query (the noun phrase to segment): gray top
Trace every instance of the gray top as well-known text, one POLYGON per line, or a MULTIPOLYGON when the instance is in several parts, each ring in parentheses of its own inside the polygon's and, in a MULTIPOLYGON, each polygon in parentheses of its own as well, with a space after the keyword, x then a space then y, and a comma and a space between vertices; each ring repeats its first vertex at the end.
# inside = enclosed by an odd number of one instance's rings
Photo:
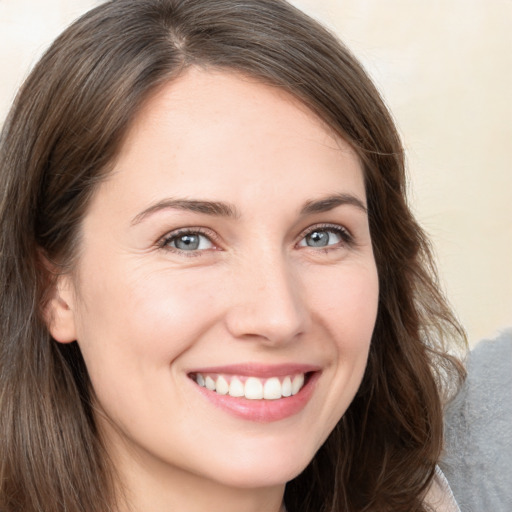
POLYGON ((446 446, 444 458, 440 464, 460 507, 463 512, 512 512, 512 330, 501 334, 497 339, 481 341, 470 354, 468 360, 468 377, 460 392, 448 407, 445 420, 446 434, 446 446))

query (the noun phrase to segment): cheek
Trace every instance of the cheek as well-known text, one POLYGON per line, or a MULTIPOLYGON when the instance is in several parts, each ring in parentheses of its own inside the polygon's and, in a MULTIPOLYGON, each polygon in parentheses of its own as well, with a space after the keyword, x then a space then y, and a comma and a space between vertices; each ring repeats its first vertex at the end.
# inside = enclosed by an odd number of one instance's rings
POLYGON ((134 265, 129 272, 119 266, 116 271, 93 273, 83 287, 78 314, 78 340, 85 357, 89 358, 91 366, 98 364, 105 366, 139 365, 144 361, 152 361, 153 365, 167 365, 194 342, 215 320, 215 296, 206 282, 199 284, 188 276, 167 272, 138 272, 134 265))
POLYGON ((329 352, 331 363, 328 371, 331 381, 331 388, 328 394, 329 408, 331 412, 330 419, 327 423, 333 428, 348 407, 361 383, 366 365, 377 314, 379 293, 377 272, 374 263, 361 267, 344 269, 336 279, 325 279, 322 293, 317 292, 315 296, 318 324, 322 325, 327 333, 326 339, 331 341, 324 349, 329 352))
POLYGON ((315 280, 308 283, 307 289, 312 298, 314 309, 322 319, 322 323, 327 327, 340 348, 356 352, 369 343, 372 335, 377 313, 379 291, 377 271, 375 265, 372 260, 365 265, 349 265, 338 272, 331 272, 324 275, 317 275, 315 280))
POLYGON ((118 271, 101 276, 96 275, 83 286, 78 340, 98 403, 105 414, 124 429, 137 428, 146 433, 147 427, 144 418, 152 417, 155 422, 164 425, 168 422, 169 404, 186 409, 187 404, 180 402, 180 390, 185 386, 180 376, 180 356, 192 347, 213 322, 212 297, 189 280, 166 272, 139 273, 132 271, 128 280, 126 272, 118 271))

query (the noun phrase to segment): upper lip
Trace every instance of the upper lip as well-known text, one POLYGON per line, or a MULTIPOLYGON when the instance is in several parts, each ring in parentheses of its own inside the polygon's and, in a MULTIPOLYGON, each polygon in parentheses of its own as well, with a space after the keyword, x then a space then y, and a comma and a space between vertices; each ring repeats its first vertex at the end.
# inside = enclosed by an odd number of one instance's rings
POLYGON ((195 368, 186 373, 193 374, 225 374, 251 376, 262 378, 277 377, 281 377, 303 373, 317 372, 321 369, 318 365, 294 363, 289 363, 274 365, 251 363, 241 363, 239 364, 234 364, 218 366, 195 368))

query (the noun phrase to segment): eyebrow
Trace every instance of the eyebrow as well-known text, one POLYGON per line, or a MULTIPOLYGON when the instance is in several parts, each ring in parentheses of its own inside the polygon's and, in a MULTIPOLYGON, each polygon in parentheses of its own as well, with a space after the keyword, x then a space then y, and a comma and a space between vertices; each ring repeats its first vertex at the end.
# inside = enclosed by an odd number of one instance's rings
POLYGON ((136 225, 152 214, 162 210, 171 209, 189 211, 213 216, 237 218, 240 216, 235 206, 222 202, 197 200, 179 199, 165 199, 152 205, 137 215, 131 222, 132 225, 136 225))
MULTIPOLYGON (((171 209, 187 211, 213 216, 233 218, 239 218, 240 214, 234 205, 223 202, 201 200, 179 199, 168 198, 158 202, 150 206, 133 218, 130 225, 135 225, 141 222, 150 215, 163 210, 171 209)), ((330 211, 338 206, 349 205, 353 205, 367 214, 367 209, 363 202, 354 195, 341 193, 316 200, 312 200, 305 203, 300 212, 301 216, 330 211)))
POLYGON ((341 193, 316 200, 308 201, 301 210, 301 215, 305 215, 326 212, 331 210, 339 206, 348 205, 354 206, 360 210, 367 214, 367 208, 362 200, 351 194, 341 193))

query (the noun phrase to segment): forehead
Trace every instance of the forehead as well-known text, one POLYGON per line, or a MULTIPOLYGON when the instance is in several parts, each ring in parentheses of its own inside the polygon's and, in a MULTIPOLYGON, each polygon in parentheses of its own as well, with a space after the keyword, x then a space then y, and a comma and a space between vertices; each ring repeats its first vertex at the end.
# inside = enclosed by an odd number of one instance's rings
MULTIPOLYGON (((302 101, 281 87, 264 83, 258 78, 227 69, 210 68, 206 69, 191 66, 176 78, 162 85, 151 94, 137 114, 128 131, 128 143, 140 134, 140 128, 163 120, 164 115, 168 121, 178 124, 184 129, 192 126, 196 132, 201 124, 205 130, 214 125, 227 127, 226 121, 234 128, 250 121, 252 127, 263 126, 269 131, 287 125, 282 134, 302 136, 305 130, 312 136, 312 128, 328 143, 337 145, 341 139, 330 126, 317 115, 302 101), (275 113, 271 116, 267 116, 269 110, 275 113), (207 118, 209 125, 203 124, 207 118), (296 124, 291 124, 292 119, 296 124)), ((238 134, 243 136, 243 130, 238 134)))
POLYGON ((253 78, 231 72, 209 71, 191 68, 177 79, 164 85, 149 98, 134 120, 116 161, 110 181, 118 181, 116 187, 135 190, 139 194, 147 190, 147 195, 155 195, 154 182, 160 183, 162 193, 211 197, 228 192, 236 199, 245 200, 258 192, 258 186, 271 183, 278 196, 285 191, 290 194, 304 195, 304 181, 310 180, 311 194, 328 194, 336 182, 365 198, 362 172, 358 157, 349 145, 336 135, 308 108, 292 96, 278 88, 265 85, 253 78))

